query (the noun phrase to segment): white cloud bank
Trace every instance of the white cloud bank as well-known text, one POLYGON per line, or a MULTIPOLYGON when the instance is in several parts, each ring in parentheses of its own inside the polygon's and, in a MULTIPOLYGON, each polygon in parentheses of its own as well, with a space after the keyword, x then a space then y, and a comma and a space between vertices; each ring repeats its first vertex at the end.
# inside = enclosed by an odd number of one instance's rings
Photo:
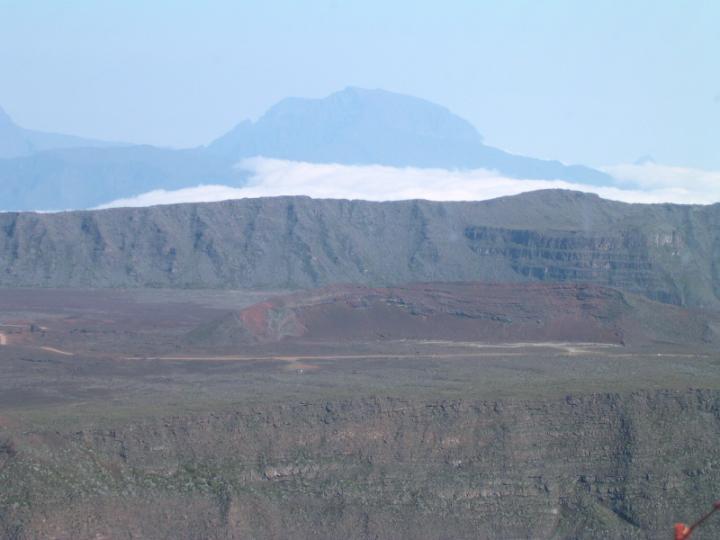
POLYGON ((626 164, 606 167, 602 169, 617 180, 618 185, 622 187, 640 189, 648 191, 668 189, 679 189, 688 194, 693 194, 700 197, 705 201, 716 202, 720 201, 720 171, 712 171, 663 165, 651 162, 643 164, 626 164))
POLYGON ((569 189, 595 193, 606 199, 635 203, 663 203, 707 204, 720 201, 720 173, 652 164, 608 166, 605 170, 616 178, 615 186, 592 186, 556 180, 536 180, 507 178, 488 170, 455 171, 439 169, 397 168, 382 166, 355 166, 332 164, 319 164, 260 158, 251 158, 238 166, 251 172, 250 182, 245 187, 232 187, 220 185, 205 185, 173 191, 155 190, 130 198, 115 200, 98 208, 133 207, 192 202, 210 202, 232 199, 289 195, 306 195, 314 198, 359 199, 378 201, 413 199, 426 199, 440 201, 483 200, 541 189, 569 189))

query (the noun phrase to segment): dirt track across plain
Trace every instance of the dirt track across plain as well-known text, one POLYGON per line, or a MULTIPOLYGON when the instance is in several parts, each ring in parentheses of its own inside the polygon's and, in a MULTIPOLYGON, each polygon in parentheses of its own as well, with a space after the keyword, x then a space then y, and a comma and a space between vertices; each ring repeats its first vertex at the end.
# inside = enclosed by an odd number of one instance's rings
POLYGON ((346 360, 377 359, 424 358, 463 358, 485 356, 522 356, 520 352, 497 352, 487 353, 468 352, 464 353, 428 353, 406 354, 395 354, 391 353, 381 354, 325 355, 321 354, 313 355, 272 355, 242 356, 228 355, 206 356, 183 356, 137 357, 126 357, 125 359, 161 360, 180 361, 244 361, 275 360, 291 362, 310 360, 346 360))
MULTIPOLYGON (((317 354, 295 355, 177 355, 142 357, 143 360, 196 361, 247 361, 270 360, 293 362, 308 360, 347 360, 400 358, 422 358, 439 359, 462 358, 492 356, 521 356, 527 352, 519 349, 542 348, 559 351, 561 354, 572 355, 583 353, 598 353, 602 354, 617 347, 613 345, 592 343, 579 343, 575 344, 560 342, 520 343, 457 342, 436 340, 422 340, 417 344, 449 347, 462 347, 468 349, 462 352, 433 352, 429 351, 412 353, 350 354, 317 354)), ((141 357, 133 356, 124 359, 141 359, 141 357)))
POLYGON ((61 350, 53 347, 43 346, 42 347, 38 347, 42 350, 66 356, 72 356, 75 354, 70 352, 61 350))

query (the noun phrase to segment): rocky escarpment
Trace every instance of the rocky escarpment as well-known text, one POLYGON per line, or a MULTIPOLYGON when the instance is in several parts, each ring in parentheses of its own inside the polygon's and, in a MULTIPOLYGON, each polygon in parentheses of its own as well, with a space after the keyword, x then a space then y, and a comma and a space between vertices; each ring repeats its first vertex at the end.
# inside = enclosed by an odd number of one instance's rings
POLYGON ((293 288, 312 287, 334 283, 382 285, 424 281, 467 281, 512 282, 534 280, 586 282, 617 287, 668 303, 716 308, 720 306, 720 206, 626 205, 575 192, 545 191, 483 202, 451 203, 412 201, 381 203, 292 197, 56 214, 0 214, 0 286, 293 288))
POLYGON ((465 234, 473 251, 484 256, 499 256, 508 261, 513 271, 528 278, 546 281, 602 283, 627 290, 642 291, 648 296, 662 302, 678 304, 683 302, 682 284, 675 281, 669 269, 660 269, 653 259, 659 249, 664 248, 668 253, 678 255, 684 251, 683 237, 676 231, 648 235, 634 229, 594 234, 575 231, 555 231, 541 232, 530 230, 513 230, 484 227, 467 227, 465 234))
MULTIPOLYGON (((650 391, 621 394, 567 395, 564 399, 452 400, 430 401, 378 398, 251 406, 212 414, 178 416, 29 432, 6 430, 0 441, 0 535, 4 538, 109 538, 118 535, 148 538, 655 538, 668 537, 673 522, 696 516, 716 498, 720 475, 720 392, 694 391, 650 391)), ((718 524, 710 521, 704 533, 712 537, 720 532, 718 524)))

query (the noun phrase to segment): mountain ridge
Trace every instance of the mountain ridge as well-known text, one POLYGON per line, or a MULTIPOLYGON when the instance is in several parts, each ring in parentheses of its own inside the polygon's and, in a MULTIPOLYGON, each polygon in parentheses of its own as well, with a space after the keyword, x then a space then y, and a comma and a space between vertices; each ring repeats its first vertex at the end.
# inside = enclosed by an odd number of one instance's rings
POLYGON ((0 106, 0 159, 9 159, 26 157, 44 151, 72 148, 103 148, 129 146, 125 143, 105 141, 72 135, 41 131, 28 129, 18 126, 6 111, 0 106))
POLYGON ((720 309, 720 206, 632 205, 569 191, 547 191, 485 201, 445 203, 426 201, 375 202, 285 197, 49 214, 23 213, 0 213, 0 287, 159 287, 182 288, 311 288, 338 282, 378 286, 431 281, 478 281, 513 282, 536 281, 583 282, 614 287, 667 303, 720 309))

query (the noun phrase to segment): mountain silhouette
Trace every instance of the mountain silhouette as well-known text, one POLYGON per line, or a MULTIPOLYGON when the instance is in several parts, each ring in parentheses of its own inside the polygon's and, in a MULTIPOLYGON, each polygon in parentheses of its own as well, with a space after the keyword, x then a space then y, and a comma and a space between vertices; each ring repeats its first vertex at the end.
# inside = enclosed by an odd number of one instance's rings
POLYGON ((322 99, 291 98, 283 100, 271 108, 256 122, 244 121, 208 146, 210 151, 237 159, 254 156, 324 163, 359 164, 377 164, 399 167, 466 169, 491 169, 509 177, 537 179, 557 179, 596 185, 606 184, 612 179, 604 173, 582 166, 568 166, 556 161, 541 160, 511 154, 484 144, 481 134, 468 122, 443 107, 422 99, 381 90, 371 90, 349 87, 322 99))
POLYGON ((470 123, 441 106, 421 99, 390 92, 350 87, 321 99, 287 98, 274 105, 257 122, 245 121, 206 147, 178 150, 136 145, 121 145, 71 136, 33 131, 18 126, 0 109, 0 210, 54 210, 91 208, 117 199, 131 197, 157 189, 173 190, 205 184, 243 185, 249 175, 236 166, 242 159, 256 156, 316 163, 375 164, 398 167, 461 169, 490 169, 510 178, 555 179, 591 185, 608 185, 613 179, 604 173, 587 167, 514 155, 484 144, 482 136, 470 123))
POLYGON ((5 111, 0 106, 0 159, 24 157, 40 152, 50 150, 74 148, 87 148, 108 147, 127 146, 120 143, 110 142, 84 138, 71 135, 44 132, 25 129, 17 125, 5 111))

